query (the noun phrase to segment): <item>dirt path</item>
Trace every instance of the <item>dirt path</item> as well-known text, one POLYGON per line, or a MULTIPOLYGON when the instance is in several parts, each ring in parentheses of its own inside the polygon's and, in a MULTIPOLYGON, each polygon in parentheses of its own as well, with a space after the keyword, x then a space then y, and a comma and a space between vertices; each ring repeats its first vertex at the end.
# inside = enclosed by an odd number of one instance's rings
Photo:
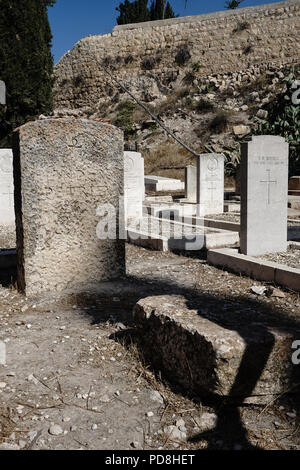
POLYGON ((248 447, 271 449, 300 449, 299 429, 295 411, 298 405, 293 398, 285 398, 267 407, 247 406, 239 409, 224 407, 224 424, 215 432, 217 405, 204 404, 196 397, 184 398, 175 386, 164 383, 143 364, 129 333, 134 331, 131 317, 132 307, 140 297, 165 293, 178 293, 185 289, 194 289, 195 295, 206 293, 217 297, 221 295, 230 306, 235 305, 242 310, 245 306, 254 308, 258 315, 278 309, 287 320, 300 321, 300 300, 298 295, 281 291, 282 297, 258 297, 250 292, 254 281, 221 271, 207 265, 205 261, 167 253, 152 252, 131 245, 127 249, 128 278, 116 284, 108 284, 103 295, 86 303, 78 298, 70 302, 32 304, 11 288, 0 288, 0 339, 6 343, 7 365, 0 367, 0 448, 47 449, 197 449, 205 448, 236 449, 248 447), (231 419, 231 413, 239 412, 242 425, 236 428, 231 419))

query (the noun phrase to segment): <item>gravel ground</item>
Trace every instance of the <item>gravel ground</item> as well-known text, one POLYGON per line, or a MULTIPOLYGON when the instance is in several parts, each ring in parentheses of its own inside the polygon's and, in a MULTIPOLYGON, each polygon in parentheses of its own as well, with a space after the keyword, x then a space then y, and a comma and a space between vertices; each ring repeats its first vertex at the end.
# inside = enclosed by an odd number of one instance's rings
POLYGON ((299 250, 291 248, 286 252, 278 253, 265 255, 260 257, 260 258, 277 263, 286 265, 290 267, 300 269, 300 250, 299 250))
POLYGON ((11 287, 0 287, 0 340, 4 341, 7 349, 7 366, 0 366, 0 448, 19 449, 192 449, 300 449, 298 412, 300 405, 298 395, 271 397, 268 406, 250 405, 241 407, 201 401, 200 397, 184 397, 177 385, 166 383, 145 364, 134 344, 135 329, 132 320, 132 308, 139 299, 150 295, 177 294, 189 295, 207 308, 213 309, 226 308, 229 315, 236 314, 243 318, 243 311, 251 312, 259 322, 268 319, 280 327, 300 322, 300 296, 285 290, 275 289, 274 296, 254 295, 251 290, 254 281, 209 266, 203 258, 149 251, 129 244, 127 248, 127 277, 116 284, 107 283, 102 295, 89 298, 80 297, 53 302, 30 302, 11 287))

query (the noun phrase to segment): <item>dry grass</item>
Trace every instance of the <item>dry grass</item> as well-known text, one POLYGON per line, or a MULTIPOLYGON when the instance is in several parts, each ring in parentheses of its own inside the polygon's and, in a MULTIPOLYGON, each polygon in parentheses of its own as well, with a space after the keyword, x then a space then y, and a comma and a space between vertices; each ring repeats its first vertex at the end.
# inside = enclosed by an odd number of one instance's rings
POLYGON ((195 164, 195 158, 186 150, 178 144, 176 144, 170 141, 164 141, 157 148, 144 153, 145 161, 145 174, 154 174, 160 176, 167 176, 166 172, 168 172, 168 177, 174 177, 174 170, 177 176, 180 170, 183 178, 184 172, 184 167, 191 164, 195 164))
POLYGON ((183 87, 175 92, 169 94, 164 101, 160 103, 158 107, 156 109, 156 113, 159 114, 175 111, 173 109, 181 105, 181 101, 182 99, 187 97, 191 92, 191 91, 188 87, 184 86, 183 87))

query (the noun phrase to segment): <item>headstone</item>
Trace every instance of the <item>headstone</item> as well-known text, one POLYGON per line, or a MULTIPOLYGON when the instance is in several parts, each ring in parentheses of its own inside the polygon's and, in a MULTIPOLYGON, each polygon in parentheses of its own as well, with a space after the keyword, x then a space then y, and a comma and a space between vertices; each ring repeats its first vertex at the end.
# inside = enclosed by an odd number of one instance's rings
POLYGON ((241 173, 241 219, 240 250, 242 254, 250 255, 261 255, 266 253, 283 252, 287 250, 287 209, 288 187, 288 166, 289 146, 282 137, 265 135, 267 136, 253 136, 251 141, 242 144, 241 173))
POLYGON ((0 149, 0 226, 7 226, 9 225, 14 226, 15 222, 14 205, 14 196, 13 173, 13 155, 11 149, 0 149))
POLYGON ((196 203, 197 199, 197 167, 189 165, 185 167, 185 197, 188 201, 196 203))
POLYGON ((197 215, 201 217, 206 215, 223 213, 224 207, 224 156, 220 154, 211 153, 209 154, 201 154, 197 160, 197 215))
POLYGON ((123 132, 108 124, 92 120, 64 117, 62 118, 49 118, 28 123, 16 130, 13 139, 15 192, 16 222, 17 230, 18 288, 28 296, 69 293, 89 292, 95 290, 101 281, 111 280, 125 274, 125 252, 124 241, 119 241, 117 232, 115 239, 98 239, 97 228, 100 223, 99 215, 100 209, 109 205, 115 209, 118 217, 119 197, 123 195, 124 173, 123 132))
POLYGON ((124 151, 124 187, 125 209, 125 220, 133 218, 139 218, 143 216, 143 202, 145 194, 144 175, 144 160, 139 152, 124 151))
POLYGON ((4 81, 0 81, 0 104, 2 105, 6 105, 6 86, 4 81))

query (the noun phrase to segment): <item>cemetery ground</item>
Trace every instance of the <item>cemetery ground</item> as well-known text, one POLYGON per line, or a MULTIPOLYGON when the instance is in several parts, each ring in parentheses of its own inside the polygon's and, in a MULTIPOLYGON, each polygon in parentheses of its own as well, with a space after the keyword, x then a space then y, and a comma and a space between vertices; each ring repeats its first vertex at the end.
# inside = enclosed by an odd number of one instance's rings
POLYGON ((204 257, 184 253, 156 252, 127 244, 127 277, 115 283, 107 283, 102 295, 97 298, 70 298, 57 302, 30 302, 16 291, 7 278, 5 287, 0 288, 0 315, 2 327, 0 340, 5 341, 7 352, 7 367, 0 366, 0 448, 17 449, 192 449, 300 449, 299 430, 299 394, 270 396, 264 405, 247 404, 242 406, 221 400, 215 401, 187 395, 176 384, 167 382, 164 377, 145 362, 135 340, 137 334, 131 311, 138 300, 150 296, 192 296, 200 304, 205 301, 212 310, 224 307, 239 314, 242 322, 244 310, 251 308, 258 319, 263 316, 270 317, 282 327, 290 322, 299 322, 300 306, 300 295, 284 289, 269 289, 268 294, 257 295, 252 290, 253 286, 272 286, 230 273, 208 265, 204 257))

